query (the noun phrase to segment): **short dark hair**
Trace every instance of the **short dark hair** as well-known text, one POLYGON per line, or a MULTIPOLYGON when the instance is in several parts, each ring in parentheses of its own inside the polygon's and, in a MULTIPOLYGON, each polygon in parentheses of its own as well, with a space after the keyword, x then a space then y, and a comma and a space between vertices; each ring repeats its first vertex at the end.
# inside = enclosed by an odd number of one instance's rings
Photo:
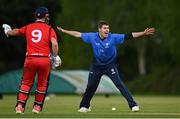
POLYGON ((103 20, 100 20, 98 23, 98 28, 102 28, 103 25, 108 25, 109 27, 109 23, 103 20))

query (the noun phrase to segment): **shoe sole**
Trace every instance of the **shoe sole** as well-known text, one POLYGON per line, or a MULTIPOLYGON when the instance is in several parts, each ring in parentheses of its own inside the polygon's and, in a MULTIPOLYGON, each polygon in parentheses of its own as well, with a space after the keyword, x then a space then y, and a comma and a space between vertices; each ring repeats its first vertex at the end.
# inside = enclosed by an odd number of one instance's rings
POLYGON ((32 110, 34 111, 31 111, 35 114, 39 114, 39 111, 32 110))
POLYGON ((92 111, 90 110, 82 111, 78 110, 78 112, 85 113, 92 111))
POLYGON ((78 112, 83 113, 87 113, 89 111, 79 111, 78 109, 78 112))
POLYGON ((17 115, 21 115, 25 113, 22 112, 16 112, 17 115))

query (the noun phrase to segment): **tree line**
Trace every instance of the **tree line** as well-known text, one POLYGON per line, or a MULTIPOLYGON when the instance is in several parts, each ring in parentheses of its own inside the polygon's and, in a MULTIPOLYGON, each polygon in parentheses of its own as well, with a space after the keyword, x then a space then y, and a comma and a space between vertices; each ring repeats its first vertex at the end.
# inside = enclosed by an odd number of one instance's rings
MULTIPOLYGON (((77 30, 83 32, 93 32, 97 31, 97 22, 100 20, 105 20, 109 22, 111 32, 116 33, 129 33, 133 31, 141 31, 148 27, 155 27, 157 31, 155 35, 149 37, 145 37, 130 41, 126 41, 125 44, 118 46, 118 54, 117 61, 122 78, 134 92, 141 93, 159 93, 180 94, 180 83, 179 79, 180 71, 180 42, 178 39, 180 38, 179 29, 180 14, 179 9, 180 0, 155 0, 157 1, 149 0, 137 0, 133 2, 130 0, 100 0, 102 1, 94 0, 52 0, 54 1, 49 0, 45 1, 41 0, 37 1, 33 0, 21 1, 23 0, 9 1, 1 0, 0 8, 1 14, 0 18, 2 23, 7 23, 14 27, 19 27, 33 21, 33 15, 34 11, 37 6, 47 6, 50 11, 51 23, 54 26, 59 25, 66 29, 77 30)), ((57 70, 70 69, 88 69, 93 59, 92 52, 90 46, 79 39, 74 38, 61 33, 62 32, 57 31, 61 39, 59 44, 60 50, 60 55, 63 61, 63 65, 57 70)), ((0 47, 1 54, 0 57, 0 69, 1 73, 22 67, 25 54, 25 40, 19 40, 19 37, 13 38, 6 38, 1 28, 1 36, 0 44, 4 47, 0 47), (15 55, 9 55, 11 54, 17 54, 15 55)))

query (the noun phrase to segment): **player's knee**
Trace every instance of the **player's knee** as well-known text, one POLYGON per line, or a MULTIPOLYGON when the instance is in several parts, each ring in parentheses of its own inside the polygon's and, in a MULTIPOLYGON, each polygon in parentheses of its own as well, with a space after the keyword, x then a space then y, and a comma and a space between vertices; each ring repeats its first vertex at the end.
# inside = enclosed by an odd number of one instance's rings
POLYGON ((36 92, 41 93, 46 93, 47 87, 45 86, 38 86, 36 90, 36 92))
POLYGON ((29 93, 29 92, 31 88, 31 86, 23 84, 20 86, 20 91, 24 92, 25 93, 29 93))

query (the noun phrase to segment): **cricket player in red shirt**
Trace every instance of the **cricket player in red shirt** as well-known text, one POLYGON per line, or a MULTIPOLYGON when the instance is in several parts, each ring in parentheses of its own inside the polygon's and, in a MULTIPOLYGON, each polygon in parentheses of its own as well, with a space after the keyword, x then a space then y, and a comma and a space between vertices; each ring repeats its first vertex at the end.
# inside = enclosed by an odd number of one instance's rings
POLYGON ((4 31, 7 36, 19 36, 26 37, 27 50, 26 55, 24 66, 23 78, 21 82, 20 87, 17 98, 16 113, 19 114, 23 114, 25 109, 25 105, 28 99, 30 90, 33 85, 36 73, 37 75, 37 85, 35 93, 35 99, 33 108, 32 112, 36 114, 43 110, 42 109, 48 85, 48 76, 50 72, 50 44, 52 47, 53 58, 54 62, 53 64, 56 68, 57 67, 61 64, 61 60, 59 56, 58 55, 58 45, 57 38, 56 34, 54 30, 49 24, 49 13, 47 8, 45 7, 40 7, 36 9, 35 14, 36 21, 33 23, 27 25, 19 29, 16 29, 18 28, 12 30, 10 26, 6 24, 3 24, 4 31))

